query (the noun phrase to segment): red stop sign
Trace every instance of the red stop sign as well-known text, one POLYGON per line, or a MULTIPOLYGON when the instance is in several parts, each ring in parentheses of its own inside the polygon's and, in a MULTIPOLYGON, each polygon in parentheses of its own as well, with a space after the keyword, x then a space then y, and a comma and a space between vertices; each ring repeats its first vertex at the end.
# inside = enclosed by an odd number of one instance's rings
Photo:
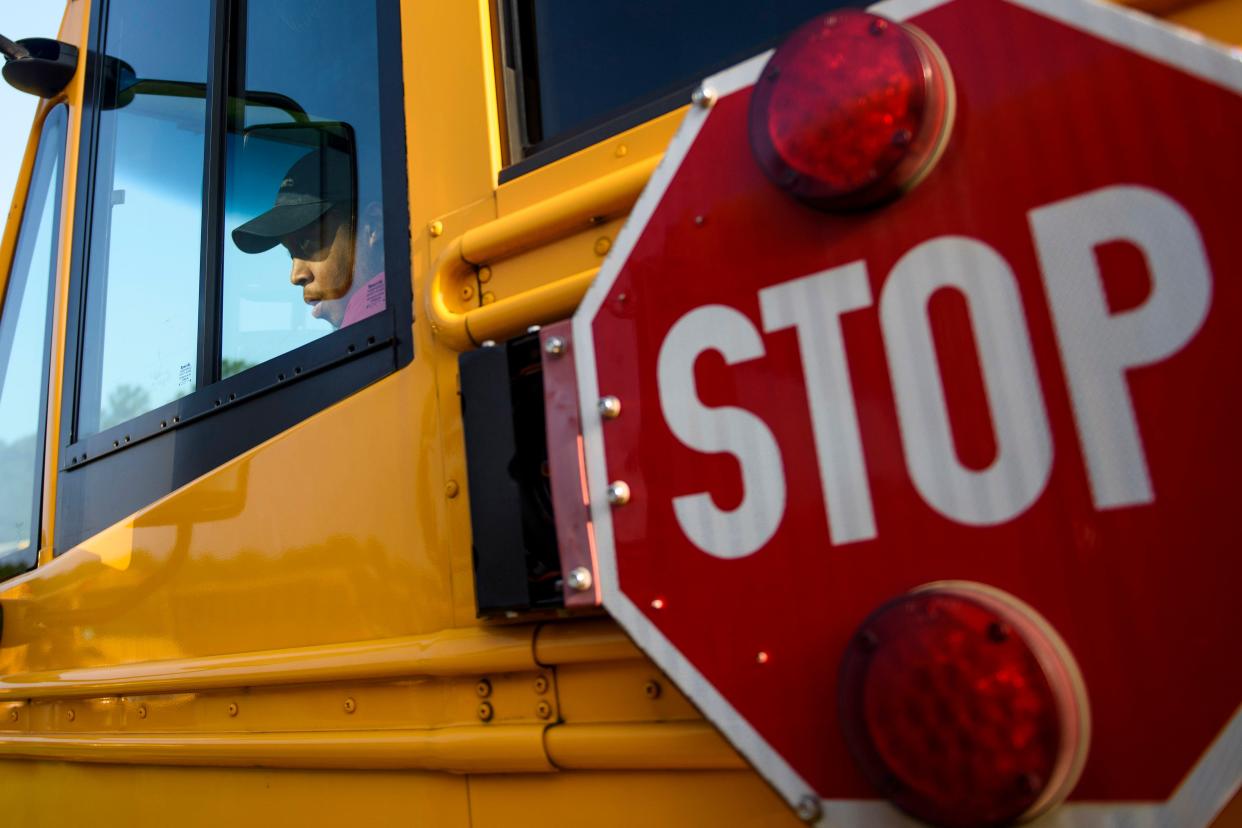
POLYGON ((1206 825, 1235 792, 1242 777, 1242 662, 1237 641, 1242 562, 1237 476, 1242 466, 1242 259, 1237 206, 1242 180, 1242 63, 1225 51, 1134 15, 1078 0, 927 0, 883 3, 875 11, 914 23, 940 47, 954 76, 958 114, 944 156, 920 186, 886 206, 850 214, 819 213, 782 193, 757 168, 747 137, 748 104, 763 56, 706 81, 719 94, 713 106, 692 108, 573 322, 604 605, 790 802, 841 825, 887 810, 851 760, 838 713, 838 678, 852 634, 873 610, 923 584, 954 578, 996 587, 1030 605, 1059 632, 1080 667, 1090 701, 1091 737, 1084 771, 1063 811, 1086 821, 1118 812, 1167 824, 1206 825), (595 404, 605 394, 621 399, 621 415, 601 421, 595 404), (629 492, 610 504, 609 485, 621 481, 629 492))

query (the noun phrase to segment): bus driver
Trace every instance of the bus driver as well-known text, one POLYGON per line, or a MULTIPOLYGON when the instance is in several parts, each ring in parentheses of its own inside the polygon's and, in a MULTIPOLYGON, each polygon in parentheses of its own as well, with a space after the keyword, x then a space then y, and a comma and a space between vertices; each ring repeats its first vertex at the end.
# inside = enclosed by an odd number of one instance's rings
POLYGON ((345 152, 327 147, 309 152, 292 165, 281 182, 273 208, 232 230, 233 243, 245 253, 258 254, 282 244, 292 257, 290 283, 302 288, 304 301, 311 306, 311 316, 327 320, 334 328, 345 327, 382 311, 385 307, 385 276, 382 269, 383 257, 381 205, 372 202, 359 217, 354 233, 354 201, 351 160, 345 152))

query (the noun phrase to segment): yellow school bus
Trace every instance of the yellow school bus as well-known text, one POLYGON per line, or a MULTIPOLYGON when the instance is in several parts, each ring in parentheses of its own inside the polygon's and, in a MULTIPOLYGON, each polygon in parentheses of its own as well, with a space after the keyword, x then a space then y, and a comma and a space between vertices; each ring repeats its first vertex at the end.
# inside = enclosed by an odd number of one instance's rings
MULTIPOLYGON (((541 458, 527 459, 513 490, 488 484, 472 448, 513 437, 513 420, 484 397, 463 415, 462 356, 570 316, 674 132, 697 79, 761 50, 830 1, 798 0, 742 12, 699 2, 555 3, 550 0, 208 0, 70 0, 52 51, 31 57, 62 70, 41 100, 0 248, 0 572, 0 825, 800 825, 800 819, 598 607, 568 604, 541 493, 541 458), (345 234, 349 293, 329 283, 335 234, 345 234), (339 187, 333 200, 308 196, 307 177, 339 187)), ((1242 5, 1234 0, 1132 0, 1128 5, 1228 43, 1242 43, 1242 5)), ((1242 818, 1237 798, 1219 823, 1242 818)))

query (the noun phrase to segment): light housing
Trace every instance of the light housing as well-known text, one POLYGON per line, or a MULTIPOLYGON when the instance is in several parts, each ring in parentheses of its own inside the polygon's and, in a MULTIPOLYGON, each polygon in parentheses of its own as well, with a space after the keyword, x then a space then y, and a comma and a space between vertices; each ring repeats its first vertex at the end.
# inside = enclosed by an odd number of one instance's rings
POLYGON ((940 582, 917 589, 884 605, 869 616, 849 643, 840 669, 839 710, 843 734, 856 763, 875 788, 902 809, 933 824, 961 828, 1007 824, 1041 814, 1067 797, 1082 771, 1089 742, 1089 712, 1085 688, 1072 655, 1053 628, 1029 606, 999 590, 968 582, 940 582))
POLYGON ((793 32, 768 61, 753 89, 749 113, 749 135, 754 156, 768 178, 786 192, 818 209, 837 210, 868 207, 905 192, 925 177, 943 152, 953 122, 954 96, 951 74, 940 50, 919 30, 860 10, 842 9, 818 16, 793 32))

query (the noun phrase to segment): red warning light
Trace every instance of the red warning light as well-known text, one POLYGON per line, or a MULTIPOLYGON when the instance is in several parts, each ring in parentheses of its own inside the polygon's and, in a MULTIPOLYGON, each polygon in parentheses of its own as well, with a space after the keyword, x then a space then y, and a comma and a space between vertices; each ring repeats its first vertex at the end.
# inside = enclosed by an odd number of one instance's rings
POLYGON ((953 91, 951 76, 939 49, 919 30, 858 10, 839 10, 815 18, 796 30, 768 61, 752 94, 749 116, 750 143, 759 165, 775 184, 801 200, 823 210, 865 207, 909 189, 925 176, 942 152, 952 123, 953 91))
POLYGON ((1051 627, 1034 610, 1005 593, 976 584, 947 582, 922 588, 884 605, 866 620, 850 644, 842 664, 839 702, 844 736, 857 763, 872 784, 900 808, 933 824, 958 828, 1000 825, 1037 815, 1063 800, 1076 782, 1085 761, 1090 726, 1085 690, 1072 656, 1051 627))

